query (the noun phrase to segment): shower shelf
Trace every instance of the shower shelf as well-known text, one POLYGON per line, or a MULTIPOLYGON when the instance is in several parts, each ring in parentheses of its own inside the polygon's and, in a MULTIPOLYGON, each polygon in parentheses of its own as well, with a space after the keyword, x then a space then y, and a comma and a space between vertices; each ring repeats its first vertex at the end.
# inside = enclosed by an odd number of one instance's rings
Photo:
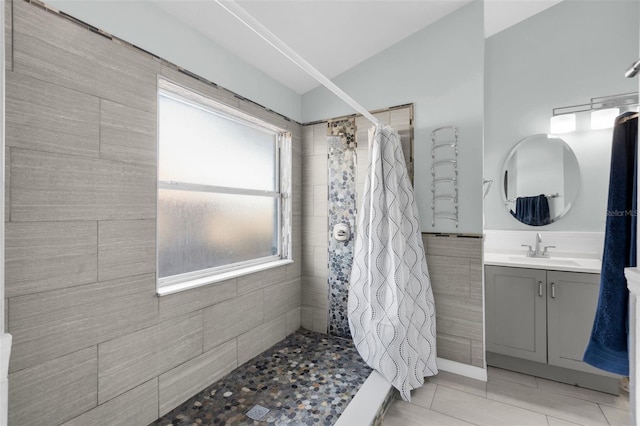
POLYGON ((437 219, 454 221, 457 229, 458 225, 458 135, 456 126, 447 126, 438 128, 431 132, 432 147, 431 152, 432 159, 431 166, 431 170, 432 182, 431 187, 432 197, 431 201, 432 219, 432 227, 435 227, 437 219))

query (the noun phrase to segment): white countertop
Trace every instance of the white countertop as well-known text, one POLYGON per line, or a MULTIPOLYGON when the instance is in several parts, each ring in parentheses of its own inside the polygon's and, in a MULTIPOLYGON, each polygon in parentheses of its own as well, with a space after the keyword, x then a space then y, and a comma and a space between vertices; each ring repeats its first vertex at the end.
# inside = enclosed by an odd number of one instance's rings
POLYGON ((591 273, 601 273, 601 263, 600 259, 586 258, 560 257, 540 258, 526 257, 526 255, 514 253, 510 254, 502 253, 484 253, 484 265, 503 266, 561 271, 591 273))

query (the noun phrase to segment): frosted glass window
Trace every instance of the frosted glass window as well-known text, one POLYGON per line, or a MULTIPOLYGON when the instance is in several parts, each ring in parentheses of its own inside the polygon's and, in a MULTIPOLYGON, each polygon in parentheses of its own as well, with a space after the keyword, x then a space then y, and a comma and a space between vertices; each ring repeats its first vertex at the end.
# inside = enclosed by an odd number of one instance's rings
POLYGON ((167 81, 161 80, 158 98, 158 204, 157 229, 158 287, 205 280, 220 274, 224 274, 287 258, 290 220, 290 202, 287 195, 290 185, 290 135, 253 117, 236 111, 167 81))
POLYGON ((278 255, 278 243, 276 230, 278 209, 274 198, 231 194, 222 194, 160 189, 159 194, 158 223, 158 258, 160 278, 180 274, 278 255))
POLYGON ((227 187, 234 187, 261 190, 276 190, 276 134, 272 131, 231 119, 211 111, 162 95, 159 99, 159 112, 161 119, 159 123, 159 180, 165 181, 185 182, 227 187))

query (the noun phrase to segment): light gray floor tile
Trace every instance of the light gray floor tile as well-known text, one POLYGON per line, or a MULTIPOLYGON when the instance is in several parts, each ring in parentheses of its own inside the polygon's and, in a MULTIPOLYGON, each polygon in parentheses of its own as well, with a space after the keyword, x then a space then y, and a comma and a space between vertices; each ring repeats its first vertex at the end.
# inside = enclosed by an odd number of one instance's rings
POLYGON ((607 405, 619 409, 629 411, 629 398, 628 394, 617 396, 593 390, 562 383, 540 378, 536 378, 537 383, 539 388, 548 390, 557 393, 591 401, 603 405, 607 405))
POLYGON ((440 371, 438 375, 428 378, 429 382, 455 389, 480 396, 486 397, 486 382, 479 381, 455 374, 444 371, 440 371))
POLYGON ((545 415, 479 396, 442 386, 438 386, 432 405, 432 410, 447 415, 482 426, 548 426, 547 420, 545 415))
POLYGON ((402 401, 396 401, 386 414, 383 423, 384 426, 422 426, 427 425, 450 426, 465 426, 472 425, 472 423, 468 423, 450 416, 433 411, 402 401))
POLYGON ((425 386, 413 392, 411 404, 399 400, 394 402, 385 420, 384 425, 448 425, 452 417, 479 425, 506 426, 532 424, 539 424, 551 426, 589 425, 594 424, 621 426, 629 424, 629 402, 628 395, 616 396, 501 369, 490 367, 488 371, 488 384, 446 372, 441 372, 438 376, 431 378, 425 386))
POLYGON ((619 409, 611 407, 604 405, 600 405, 601 408, 606 418, 611 426, 625 426, 631 424, 631 420, 629 411, 619 409))
POLYGON ((411 399, 410 403, 416 405, 420 406, 424 408, 430 408, 434 397, 437 386, 435 383, 425 383, 421 388, 416 389, 411 392, 411 399))
POLYGON ((529 375, 511 371, 493 367, 488 367, 488 381, 501 380, 513 382, 534 387, 538 387, 535 377, 529 375))
POLYGON ((565 420, 585 425, 607 425, 607 421, 596 403, 552 392, 542 389, 534 389, 533 387, 503 380, 493 380, 487 384, 487 398, 534 411, 565 420))
POLYGON ((549 416, 547 417, 549 426, 575 426, 579 424, 571 422, 570 422, 552 417, 549 416))

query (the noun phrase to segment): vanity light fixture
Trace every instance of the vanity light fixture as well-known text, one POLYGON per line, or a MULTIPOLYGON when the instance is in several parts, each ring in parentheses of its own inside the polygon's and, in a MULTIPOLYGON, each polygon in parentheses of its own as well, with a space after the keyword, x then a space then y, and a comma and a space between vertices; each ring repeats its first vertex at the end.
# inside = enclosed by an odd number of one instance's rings
POLYGON ((564 107, 554 108, 552 112, 552 116, 550 120, 550 133, 555 134, 566 133, 571 132, 576 130, 576 113, 591 112, 591 129, 604 129, 613 127, 615 119, 620 113, 621 108, 623 112, 639 105, 638 92, 623 94, 592 98, 589 103, 575 105, 564 107))
POLYGON ((620 108, 606 108, 608 109, 596 110, 591 112, 591 128, 592 130, 612 128, 614 124, 615 119, 620 113, 620 108))
POLYGON ((575 131, 576 127, 576 114, 564 114, 562 115, 556 115, 551 117, 550 122, 550 134, 558 134, 567 133, 575 131))

